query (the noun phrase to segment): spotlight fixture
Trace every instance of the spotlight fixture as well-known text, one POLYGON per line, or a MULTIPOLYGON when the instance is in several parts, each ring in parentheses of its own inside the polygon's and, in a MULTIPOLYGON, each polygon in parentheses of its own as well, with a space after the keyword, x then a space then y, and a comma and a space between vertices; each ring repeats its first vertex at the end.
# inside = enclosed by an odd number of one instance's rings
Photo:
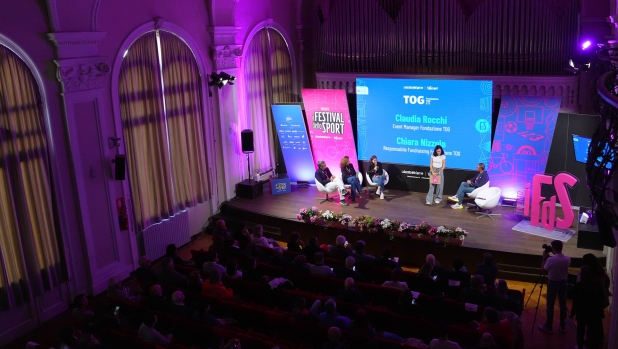
POLYGON ((228 84, 231 85, 235 84, 233 82, 236 78, 224 72, 218 73, 214 72, 209 76, 211 81, 207 84, 210 86, 217 86, 220 90, 224 85, 228 84))

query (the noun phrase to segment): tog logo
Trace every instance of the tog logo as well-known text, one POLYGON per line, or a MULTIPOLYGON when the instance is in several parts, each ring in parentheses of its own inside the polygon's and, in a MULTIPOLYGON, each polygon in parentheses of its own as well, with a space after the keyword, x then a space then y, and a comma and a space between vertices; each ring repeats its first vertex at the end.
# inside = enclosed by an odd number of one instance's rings
POLYGON ((560 229, 566 229, 570 228, 574 220, 574 215, 570 198, 566 186, 572 188, 577 184, 578 179, 572 175, 567 173, 561 173, 553 177, 549 175, 539 174, 534 175, 532 182, 532 189, 530 189, 530 184, 526 184, 524 199, 524 216, 530 216, 530 224, 533 226, 538 226, 540 221, 542 228, 549 230, 553 230, 555 226, 560 229), (562 207, 564 218, 556 217, 556 195, 552 196, 549 200, 543 201, 546 199, 541 193, 543 184, 551 185, 553 184, 560 203, 562 207))
POLYGON ((286 191, 287 189, 287 184, 285 183, 276 183, 275 188, 278 191, 286 191))
POLYGON ((481 133, 485 133, 490 131, 490 125, 488 121, 484 119, 478 119, 475 125, 477 132, 481 133))
POLYGON ((411 96, 405 95, 403 96, 404 100, 404 103, 407 104, 418 104, 420 105, 425 104, 425 97, 423 96, 411 96))

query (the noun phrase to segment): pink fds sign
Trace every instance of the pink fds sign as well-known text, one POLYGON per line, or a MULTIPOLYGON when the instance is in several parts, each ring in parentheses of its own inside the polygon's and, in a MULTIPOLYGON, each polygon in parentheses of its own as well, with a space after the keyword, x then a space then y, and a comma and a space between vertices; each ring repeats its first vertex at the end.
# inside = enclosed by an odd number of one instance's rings
POLYGON ((560 229, 569 229, 572 225, 574 221, 574 215, 570 198, 567 187, 572 188, 578 183, 578 179, 569 173, 561 173, 552 177, 551 175, 539 174, 534 175, 532 181, 532 188, 530 188, 530 184, 526 184, 524 200, 524 216, 530 216, 530 225, 534 226, 538 226, 540 221, 542 228, 549 230, 554 230, 554 226, 560 229), (547 200, 541 193, 543 185, 553 185, 556 193, 547 200), (562 207, 563 214, 563 218, 556 217, 556 195, 562 207))

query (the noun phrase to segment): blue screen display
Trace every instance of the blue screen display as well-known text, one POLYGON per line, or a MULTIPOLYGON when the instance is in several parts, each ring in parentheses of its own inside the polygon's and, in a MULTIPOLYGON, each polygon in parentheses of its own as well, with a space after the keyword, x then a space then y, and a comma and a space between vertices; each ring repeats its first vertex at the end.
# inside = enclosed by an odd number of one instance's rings
MULTIPOLYGON (((588 138, 580 136, 573 134, 573 143, 575 155, 575 160, 578 162, 587 163, 589 147, 592 140, 588 138)), ((607 144, 603 152, 603 153, 607 153, 612 151, 609 146, 609 144, 607 144)), ((598 157, 595 166, 599 166, 602 160, 602 157, 598 157)), ((606 169, 611 169, 612 163, 607 163, 605 166, 606 169)), ((614 161, 615 157, 614 152, 612 152, 612 162, 614 161)))
POLYGON ((300 105, 271 105, 272 111, 288 175, 292 182, 307 181, 311 183, 315 183, 315 168, 310 147, 310 141, 308 137, 302 112, 300 105))
POLYGON ((447 158, 447 168, 474 170, 479 162, 487 165, 491 149, 492 111, 493 98, 493 81, 475 80, 428 80, 372 78, 358 78, 356 87, 357 105, 358 160, 368 160, 372 155, 376 155, 380 161, 389 163, 428 166, 435 146, 441 144, 447 158))

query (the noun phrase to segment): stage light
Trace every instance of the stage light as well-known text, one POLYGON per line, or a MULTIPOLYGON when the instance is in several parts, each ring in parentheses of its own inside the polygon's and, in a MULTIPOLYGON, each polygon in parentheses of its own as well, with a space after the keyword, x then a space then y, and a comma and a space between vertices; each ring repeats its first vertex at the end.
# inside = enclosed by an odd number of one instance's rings
POLYGON ((309 186, 309 182, 307 181, 297 181, 297 188, 308 188, 309 186))
POLYGON ((582 45, 582 50, 585 50, 591 46, 591 42, 589 40, 585 41, 582 45))
POLYGON ((515 207, 517 203, 517 199, 515 198, 511 198, 503 197, 501 206, 506 207, 515 207))
POLYGON ((220 90, 224 85, 228 84, 232 85, 234 84, 233 82, 236 78, 224 72, 218 73, 214 72, 210 75, 209 76, 210 80, 208 84, 210 86, 217 86, 220 90))

